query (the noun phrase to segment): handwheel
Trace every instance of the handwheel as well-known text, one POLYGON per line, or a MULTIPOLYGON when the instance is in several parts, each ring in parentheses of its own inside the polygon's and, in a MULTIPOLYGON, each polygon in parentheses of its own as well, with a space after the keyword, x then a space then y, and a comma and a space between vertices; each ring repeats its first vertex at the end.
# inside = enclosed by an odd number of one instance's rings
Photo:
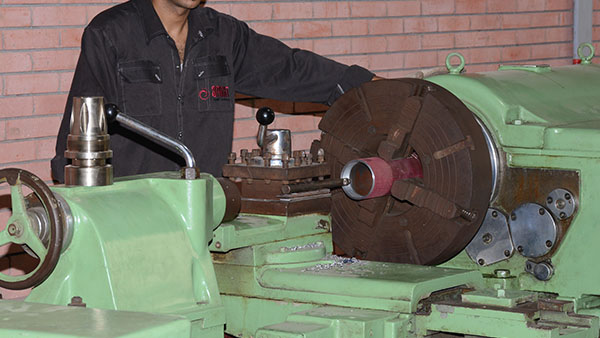
POLYGON ((30 288, 38 285, 46 279, 53 271, 58 261, 62 249, 64 216, 58 201, 47 185, 35 175, 27 171, 13 168, 0 169, 0 184, 6 182, 10 186, 12 205, 12 215, 8 220, 4 230, 0 231, 0 246, 12 243, 27 246, 39 259, 38 265, 30 272, 23 275, 15 276, 0 273, 0 287, 16 290, 30 288), (33 229, 31 220, 27 210, 26 198, 23 194, 23 185, 31 189, 42 205, 48 218, 49 238, 46 246, 33 229))

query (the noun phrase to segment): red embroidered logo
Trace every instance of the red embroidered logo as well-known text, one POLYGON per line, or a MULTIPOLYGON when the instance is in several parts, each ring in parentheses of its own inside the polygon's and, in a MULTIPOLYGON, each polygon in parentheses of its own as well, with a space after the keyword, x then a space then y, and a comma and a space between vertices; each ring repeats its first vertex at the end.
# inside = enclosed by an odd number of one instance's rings
POLYGON ((208 99, 209 95, 208 91, 205 89, 203 89, 199 91, 198 96, 201 100, 206 101, 208 99))
POLYGON ((227 86, 217 86, 215 85, 211 87, 212 95, 213 98, 229 98, 229 87, 227 86))

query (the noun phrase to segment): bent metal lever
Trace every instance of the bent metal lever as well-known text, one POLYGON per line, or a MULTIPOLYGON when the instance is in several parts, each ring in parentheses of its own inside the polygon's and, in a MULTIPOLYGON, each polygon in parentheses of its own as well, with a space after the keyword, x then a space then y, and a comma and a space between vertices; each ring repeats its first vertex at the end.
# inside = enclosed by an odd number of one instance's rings
POLYGON ((105 104, 105 113, 108 123, 117 122, 126 128, 168 148, 179 154, 185 159, 186 167, 182 168, 182 178, 187 179, 195 179, 199 177, 199 172, 196 166, 195 160, 191 151, 181 142, 123 113, 120 110, 115 104, 105 104))

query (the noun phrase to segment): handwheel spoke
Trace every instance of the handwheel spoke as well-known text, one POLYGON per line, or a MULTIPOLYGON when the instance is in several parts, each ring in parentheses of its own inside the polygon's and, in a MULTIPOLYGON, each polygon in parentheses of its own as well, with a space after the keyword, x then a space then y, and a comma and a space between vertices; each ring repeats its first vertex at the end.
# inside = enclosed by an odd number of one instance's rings
POLYGON ((24 196, 22 190, 22 185, 19 179, 18 179, 15 185, 10 186, 11 193, 12 207, 13 218, 17 218, 28 219, 26 212, 26 206, 24 196))
POLYGON ((24 243, 25 244, 37 255, 41 262, 45 257, 46 255, 48 250, 47 249, 39 238, 34 234, 32 230, 28 230, 30 231, 26 231, 26 233, 24 243))

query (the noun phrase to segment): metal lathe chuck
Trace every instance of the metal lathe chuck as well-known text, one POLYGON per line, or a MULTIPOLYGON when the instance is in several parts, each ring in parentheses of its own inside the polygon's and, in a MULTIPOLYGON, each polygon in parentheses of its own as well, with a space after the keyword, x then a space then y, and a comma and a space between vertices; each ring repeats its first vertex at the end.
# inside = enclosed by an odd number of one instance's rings
POLYGON ((425 80, 401 79, 369 82, 341 97, 329 110, 318 127, 323 131, 321 144, 332 167, 332 177, 340 177, 345 165, 353 160, 377 157, 392 163, 396 160, 417 157, 422 165, 422 176, 394 181, 388 194, 370 199, 349 198, 340 188, 332 193, 333 240, 338 250, 363 259, 418 264, 438 264, 452 258, 464 248, 477 232, 485 216, 494 183, 491 157, 484 131, 472 113, 459 99, 443 88, 425 80))

